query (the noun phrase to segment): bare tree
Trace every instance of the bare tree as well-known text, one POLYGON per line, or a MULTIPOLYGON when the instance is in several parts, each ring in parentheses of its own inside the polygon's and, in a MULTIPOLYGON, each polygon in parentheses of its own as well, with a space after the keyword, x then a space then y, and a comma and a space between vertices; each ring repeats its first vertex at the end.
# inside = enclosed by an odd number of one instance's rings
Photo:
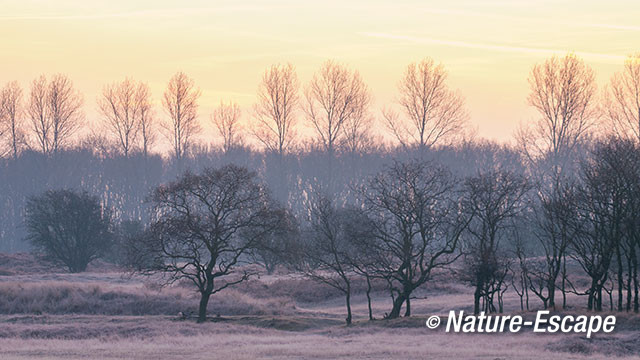
POLYGON ((340 140, 344 133, 344 126, 350 121, 358 117, 362 118, 366 116, 366 109, 371 99, 370 92, 357 71, 352 71, 333 61, 327 61, 322 66, 320 70, 313 78, 305 91, 306 103, 304 107, 304 111, 309 121, 316 132, 324 149, 328 154, 333 155, 340 140))
MULTIPOLYGON (((349 118, 344 125, 344 135, 340 144, 340 148, 345 152, 351 154, 361 153, 372 148, 375 141, 371 131, 373 127, 373 118, 367 113, 355 115, 349 118)), ((366 108, 362 108, 363 112, 366 111, 366 108)))
POLYGON ((311 217, 307 236, 302 237, 301 256, 301 261, 295 262, 295 268, 309 278, 328 285, 344 294, 345 298, 347 311, 346 324, 350 325, 352 321, 351 292, 353 272, 352 261, 355 249, 345 236, 344 225, 344 214, 342 209, 336 208, 332 201, 324 196, 320 196, 314 203, 310 211, 311 217))
POLYGON ((10 151, 14 159, 17 159, 19 153, 22 146, 25 145, 25 135, 23 131, 22 120, 23 113, 22 104, 22 90, 15 80, 6 84, 4 88, 0 92, 0 138, 4 132, 8 135, 10 151))
MULTIPOLYGON (((626 139, 613 137, 596 144, 593 160, 585 169, 585 193, 598 192, 596 196, 591 197, 597 200, 590 203, 597 205, 590 207, 592 214, 588 221, 597 225, 596 231, 602 231, 613 246, 611 280, 612 286, 611 291, 617 286, 617 311, 623 311, 623 291, 627 290, 627 312, 631 307, 632 290, 635 294, 637 305, 637 253, 636 249, 639 245, 637 232, 638 216, 638 191, 640 187, 640 159, 637 144, 634 139, 626 139), (625 285, 625 271, 627 279, 625 285), (598 187, 592 190, 591 186, 598 187)), ((613 301, 611 292, 609 292, 610 300, 613 301)))
POLYGON ((208 301, 211 295, 248 279, 252 272, 248 269, 237 270, 261 237, 273 230, 281 222, 275 217, 279 212, 273 212, 266 190, 258 181, 256 173, 234 165, 228 165, 218 169, 207 168, 199 176, 188 172, 176 181, 156 188, 151 198, 156 216, 145 236, 141 237, 135 252, 146 259, 140 263, 149 264, 138 270, 145 274, 164 273, 167 284, 185 278, 196 286, 200 295, 198 322, 205 322, 208 301), (227 278, 218 282, 221 277, 227 278))
POLYGON ((557 280, 560 275, 562 282, 560 287, 563 297, 563 308, 566 308, 566 258, 568 254, 568 247, 571 239, 575 237, 579 228, 575 223, 578 216, 576 205, 576 193, 573 185, 567 182, 559 183, 549 195, 538 193, 537 203, 533 208, 532 221, 534 225, 532 234, 545 255, 538 262, 532 263, 525 275, 530 285, 530 290, 541 299, 545 307, 556 309, 556 298, 555 294, 558 287, 557 280))
POLYGON ((399 317, 402 306, 406 303, 405 317, 411 315, 410 301, 412 292, 431 279, 433 270, 449 265, 459 256, 455 255, 461 235, 472 217, 461 213, 454 195, 456 182, 449 172, 434 164, 418 162, 396 163, 372 179, 363 193, 368 214, 375 229, 375 236, 368 245, 377 253, 374 272, 387 280, 390 285, 393 298, 393 307, 387 318, 399 317))
POLYGON ((621 137, 632 138, 636 141, 640 141, 640 53, 628 58, 625 62, 623 71, 614 75, 611 79, 610 86, 605 92, 605 114, 610 122, 614 132, 621 137))
MULTIPOLYGON (((624 192, 626 196, 626 202, 630 205, 626 214, 626 218, 623 222, 623 240, 620 247, 623 252, 626 259, 627 283, 626 281, 627 297, 626 311, 630 311, 632 307, 634 312, 640 312, 639 284, 638 275, 640 248, 640 148, 637 142, 628 138, 627 140, 618 140, 619 144, 613 153, 612 158, 616 158, 623 159, 619 177, 622 181, 624 192)), ((619 291, 623 287, 619 285, 619 291)))
POLYGON ((48 154, 56 153, 67 144, 78 129, 83 119, 82 106, 83 102, 81 94, 74 89, 71 80, 63 74, 56 74, 48 83, 44 75, 32 82, 28 112, 32 123, 37 145, 43 153, 48 154))
POLYGON ((31 87, 28 107, 27 111, 29 115, 33 128, 33 132, 36 138, 37 146, 44 154, 48 154, 50 151, 51 123, 48 117, 47 92, 47 82, 46 77, 43 75, 33 81, 31 87))
POLYGON ((228 104, 221 102, 219 106, 214 111, 211 117, 211 119, 223 139, 223 150, 227 152, 242 145, 241 126, 239 122, 241 114, 240 108, 238 104, 230 101, 228 104))
POLYGON ((97 197, 68 190, 50 190, 39 196, 31 197, 27 203, 25 224, 29 233, 28 238, 32 244, 48 258, 67 267, 70 272, 83 272, 91 261, 103 255, 112 242, 111 213, 108 209, 102 207, 97 197))
POLYGON ((144 83, 139 83, 135 96, 136 106, 139 111, 140 138, 142 151, 145 158, 147 158, 151 149, 155 142, 156 138, 156 130, 153 107, 152 105, 150 89, 148 84, 144 83))
POLYGON ((74 89, 71 80, 63 74, 58 74, 53 76, 49 84, 48 95, 49 114, 52 124, 51 150, 56 153, 63 147, 67 145, 70 140, 81 124, 84 115, 81 108, 83 104, 82 95, 74 89))
POLYGON ((201 93, 195 86, 194 80, 190 78, 182 72, 177 72, 170 80, 162 100, 164 108, 170 118, 169 122, 165 123, 164 127, 167 137, 171 142, 174 158, 179 161, 187 154, 193 141, 193 137, 202 130, 197 120, 197 115, 198 105, 197 101, 201 93))
POLYGON ((496 292, 500 298, 505 277, 509 265, 504 247, 501 243, 506 237, 511 235, 509 230, 512 229, 514 217, 518 217, 525 207, 522 199, 531 187, 523 176, 504 170, 489 170, 469 178, 465 182, 464 208, 473 219, 467 228, 469 236, 465 244, 465 263, 468 269, 467 277, 470 283, 475 286, 474 299, 474 314, 481 312, 479 300, 484 299, 485 311, 490 312, 496 312, 493 301, 496 292))
POLYGON ((371 218, 369 217, 364 209, 355 207, 350 207, 343 210, 341 216, 343 223, 343 231, 349 246, 349 251, 344 253, 348 254, 347 260, 354 273, 364 277, 367 284, 367 288, 365 292, 367 298, 368 312, 369 320, 373 320, 372 297, 371 299, 372 285, 372 280, 377 279, 384 278, 385 273, 380 274, 377 272, 379 255, 375 247, 369 246, 376 241, 376 227, 371 218))
POLYGON ((526 241, 521 235, 519 231, 514 232, 513 252, 518 261, 518 268, 514 271, 512 269, 511 285, 514 290, 520 299, 520 309, 529 311, 529 295, 528 290, 530 285, 529 278, 527 275, 529 270, 529 263, 527 257, 526 241))
POLYGON ((431 58, 426 58, 419 63, 413 63, 409 65, 398 87, 400 94, 399 102, 406 118, 401 120, 397 113, 389 109, 383 110, 383 115, 390 130, 400 143, 405 147, 416 146, 422 149, 431 147, 440 142, 459 134, 465 125, 468 115, 464 107, 464 98, 459 94, 449 89, 446 83, 447 73, 442 64, 436 64, 431 58))
POLYGON ((542 157, 550 157, 553 167, 552 174, 556 178, 564 167, 562 163, 571 155, 576 146, 585 135, 597 116, 597 109, 595 105, 596 84, 594 71, 574 54, 569 54, 562 58, 553 57, 540 64, 534 66, 528 79, 531 91, 528 97, 528 102, 540 113, 541 117, 533 126, 522 128, 518 136, 523 150, 529 159, 534 159, 542 157))
MULTIPOLYGON (((598 115, 595 103, 596 84, 593 70, 572 53, 561 58, 553 57, 540 64, 534 66, 529 76, 530 92, 527 102, 539 112, 540 117, 534 124, 522 127, 517 135, 521 149, 530 167, 531 173, 538 185, 534 235, 546 253, 543 261, 531 266, 527 274, 531 290, 548 306, 555 307, 555 296, 556 282, 560 269, 566 269, 567 242, 575 233, 569 225, 576 217, 571 217, 573 197, 563 187, 570 182, 577 167, 577 149, 588 134, 589 129, 598 115)), ((563 305, 566 297, 565 278, 563 270, 561 289, 563 296, 563 305)))
POLYGON ((145 103, 139 100, 138 96, 144 85, 127 78, 123 81, 105 86, 102 96, 97 100, 99 110, 106 120, 107 124, 107 128, 117 140, 120 148, 125 157, 128 157, 136 144, 137 137, 141 127, 142 109, 139 107, 145 103))
POLYGON ((635 219, 632 213, 635 209, 633 201, 629 201, 630 190, 636 192, 637 184, 629 189, 629 179, 633 183, 637 183, 638 166, 633 162, 637 162, 637 152, 628 150, 625 144, 617 139, 608 139, 596 145, 591 157, 582 166, 582 185, 578 188, 577 219, 576 223, 578 227, 577 235, 570 240, 572 255, 591 279, 591 285, 587 290, 589 310, 602 311, 602 291, 610 292, 606 287, 607 280, 614 281, 610 271, 614 262, 618 265, 617 279, 619 291, 619 310, 622 306, 622 290, 623 284, 622 275, 621 246, 626 236, 624 223, 626 219, 635 219))
POLYGON ((276 152, 282 156, 293 144, 295 140, 295 128, 296 123, 295 110, 298 104, 298 95, 299 85, 295 69, 290 63, 286 65, 274 65, 265 71, 258 92, 258 101, 254 108, 257 121, 253 133, 268 151, 276 152))
POLYGON ((281 224, 263 235, 259 240, 252 254, 256 261, 264 266, 268 274, 273 274, 278 265, 282 265, 291 264, 296 262, 301 251, 298 249, 300 234, 299 224, 296 219, 290 211, 285 209, 278 209, 277 216, 281 224))

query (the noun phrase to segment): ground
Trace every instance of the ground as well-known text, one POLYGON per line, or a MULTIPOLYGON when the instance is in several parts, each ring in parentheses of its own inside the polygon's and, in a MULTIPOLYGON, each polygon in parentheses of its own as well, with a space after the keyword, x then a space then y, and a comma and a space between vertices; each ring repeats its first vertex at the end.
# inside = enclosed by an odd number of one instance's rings
MULTIPOLYGON (((390 297, 381 289, 374 294, 375 321, 367 321, 366 298, 360 293, 354 297, 355 324, 349 327, 344 325, 345 310, 342 298, 332 290, 309 281, 284 274, 262 277, 213 297, 209 308, 210 320, 203 324, 196 324, 192 316, 182 320, 178 312, 187 314, 196 308, 197 299, 188 284, 158 289, 150 279, 126 276, 111 267, 99 267, 81 275, 58 272, 5 271, 8 275, 0 276, 0 359, 173 359, 178 357, 192 359, 297 359, 301 358, 404 359, 428 358, 433 359, 540 359, 555 358, 578 359, 609 359, 613 357, 640 358, 640 317, 636 315, 620 315, 617 330, 611 334, 596 334, 591 340, 578 335, 554 334, 536 334, 526 331, 516 334, 454 334, 426 328, 423 323, 431 314, 446 315, 450 309, 471 310, 471 288, 451 280, 440 280, 424 290, 412 303, 414 316, 390 321, 381 319, 390 308, 390 297)), ((506 312, 521 313, 518 298, 510 294, 505 300, 506 312)), ((585 299, 572 297, 569 303, 582 306, 585 299)))

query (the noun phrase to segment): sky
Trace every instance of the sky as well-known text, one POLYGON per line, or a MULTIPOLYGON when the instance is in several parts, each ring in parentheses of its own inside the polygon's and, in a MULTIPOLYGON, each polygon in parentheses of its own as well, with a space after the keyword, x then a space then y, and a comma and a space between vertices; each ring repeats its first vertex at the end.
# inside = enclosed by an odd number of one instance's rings
MULTIPOLYGON (((536 114, 527 104, 528 85, 527 78, 532 66, 551 56, 574 52, 596 71, 599 88, 603 87, 615 71, 620 71, 626 55, 640 51, 640 1, 524 1, 520 0, 500 1, 333 1, 279 1, 178 1, 0 0, 0 84, 16 79, 27 90, 32 79, 41 74, 66 73, 83 94, 87 121, 95 124, 99 119, 95 103, 104 85, 129 77, 149 83, 157 104, 170 77, 177 71, 185 71, 203 92, 200 101, 200 119, 206 130, 213 132, 208 116, 220 101, 237 101, 243 109, 243 121, 249 122, 259 81, 265 69, 272 64, 289 62, 295 65, 302 85, 307 82, 324 61, 333 59, 359 71, 373 93, 372 114, 381 120, 380 108, 393 104, 397 97, 397 85, 408 64, 429 57, 443 64, 449 73, 448 83, 465 97, 471 123, 480 137, 506 142, 510 141, 519 124, 536 120, 536 114)), ((380 132, 387 130, 379 123, 380 132)))

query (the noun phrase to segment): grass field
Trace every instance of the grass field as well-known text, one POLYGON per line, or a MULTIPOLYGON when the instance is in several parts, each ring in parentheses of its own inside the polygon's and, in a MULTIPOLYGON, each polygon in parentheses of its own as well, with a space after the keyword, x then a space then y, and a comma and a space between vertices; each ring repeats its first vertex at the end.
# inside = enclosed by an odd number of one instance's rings
MULTIPOLYGON (((424 325, 425 318, 433 314, 445 315, 452 309, 470 310, 471 290, 463 284, 441 281, 425 289, 412 303, 414 316, 390 321, 381 319, 390 306, 389 296, 381 290, 374 295, 375 321, 367 321, 366 298, 360 293, 354 297, 355 325, 345 327, 343 299, 335 291, 306 280, 287 276, 264 276, 213 297, 209 307, 210 321, 197 325, 193 319, 180 320, 177 313, 195 310, 198 299, 186 283, 160 290, 146 279, 126 276, 109 267, 81 274, 47 273, 30 274, 26 271, 0 277, 0 359, 187 359, 297 359, 301 358, 408 359, 424 358, 449 359, 473 358, 486 359, 609 359, 613 357, 640 358, 640 317, 636 315, 620 315, 616 331, 611 334, 596 334, 591 340, 578 335, 556 334, 534 334, 528 330, 515 334, 456 334, 444 332, 442 324, 438 330, 429 330, 424 325)), ((519 312, 519 299, 512 296, 505 300, 507 313, 519 312)), ((570 304, 583 306, 584 299, 571 297, 570 304)))

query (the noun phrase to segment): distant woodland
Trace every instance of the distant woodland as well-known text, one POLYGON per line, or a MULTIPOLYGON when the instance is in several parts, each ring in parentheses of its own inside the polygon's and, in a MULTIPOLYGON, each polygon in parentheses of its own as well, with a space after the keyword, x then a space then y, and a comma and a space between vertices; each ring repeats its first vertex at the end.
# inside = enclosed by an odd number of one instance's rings
MULTIPOLYGON (((296 245, 276 244, 258 247, 257 262, 267 264, 273 260, 343 290, 348 299, 350 274, 388 280, 394 302, 390 317, 399 316, 402 305, 409 316, 411 292, 430 279, 431 272, 464 258, 463 279, 475 288, 475 311, 501 311, 501 296, 507 288, 538 298, 548 307, 562 306, 565 292, 588 294, 588 308, 601 310, 608 296, 619 308, 638 311, 638 257, 640 234, 640 56, 630 56, 608 83, 598 87, 593 69, 575 54, 550 58, 534 66, 528 76, 530 92, 526 102, 538 112, 536 120, 522 125, 510 146, 474 137, 463 95, 448 86, 446 68, 429 58, 409 65, 398 83, 396 101, 376 109, 371 104, 371 90, 357 71, 335 61, 326 61, 307 84, 300 84, 293 64, 277 64, 265 69, 252 110, 243 112, 236 103, 202 104, 196 80, 179 71, 168 81, 164 94, 151 94, 148 84, 128 78, 105 86, 95 105, 76 90, 71 79, 62 74, 39 76, 24 90, 15 82, 6 83, 0 91, 0 252, 30 251, 38 244, 33 235, 46 220, 46 211, 38 201, 56 201, 53 191, 66 189, 96 197, 99 207, 91 211, 110 215, 105 230, 115 234, 134 222, 148 235, 157 240, 198 230, 187 220, 218 213, 201 205, 190 208, 185 203, 209 198, 223 184, 236 187, 238 219, 250 218, 263 225, 287 222, 287 234, 236 222, 228 237, 286 239, 296 245), (263 200, 239 195, 264 192, 284 215, 272 219, 260 209, 263 200), (584 287, 574 285, 566 272, 568 260, 579 266, 592 282, 584 287), (219 133, 216 139, 202 140, 203 118, 219 133), (84 107, 95 106, 101 116, 87 120, 84 107), (195 216, 178 221, 178 213, 193 209, 195 216), (317 270, 333 271, 336 276, 326 280, 317 270), (284 248, 297 251, 280 258, 284 248)), ((138 246, 167 246, 147 239, 138 246)), ((207 293, 206 278, 199 292, 207 293)), ((122 254, 111 251, 111 259, 122 254)))

